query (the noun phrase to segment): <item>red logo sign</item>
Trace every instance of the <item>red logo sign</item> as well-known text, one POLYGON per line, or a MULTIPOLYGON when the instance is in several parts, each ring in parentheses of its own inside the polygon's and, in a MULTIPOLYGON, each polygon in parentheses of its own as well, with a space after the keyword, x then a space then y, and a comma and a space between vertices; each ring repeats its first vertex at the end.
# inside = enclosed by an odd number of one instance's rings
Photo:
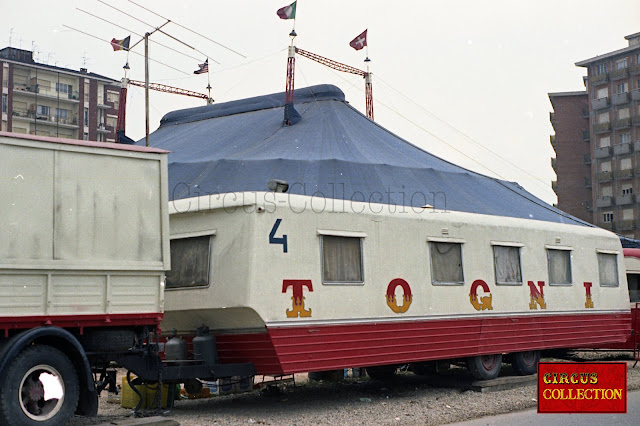
POLYGON ((627 413, 627 403, 626 362, 579 363, 561 362, 560 363, 540 362, 538 366, 538 413, 627 413))

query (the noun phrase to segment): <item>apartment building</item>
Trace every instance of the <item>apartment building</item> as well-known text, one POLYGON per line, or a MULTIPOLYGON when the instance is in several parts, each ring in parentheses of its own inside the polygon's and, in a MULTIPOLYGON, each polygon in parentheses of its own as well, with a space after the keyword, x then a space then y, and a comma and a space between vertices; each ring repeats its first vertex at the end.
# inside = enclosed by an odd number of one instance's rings
POLYGON ((34 62, 32 51, 9 47, 0 50, 0 81, 2 81, 2 117, 0 121, 0 130, 12 132, 74 139, 115 142, 119 97, 119 82, 110 78, 89 72, 84 67, 78 71, 34 62))
POLYGON ((628 237, 640 238, 640 178, 640 32, 624 37, 629 42, 627 47, 578 62, 576 66, 583 67, 588 71, 585 79, 586 93, 586 110, 581 107, 585 102, 585 96, 576 94, 573 99, 560 101, 558 94, 549 93, 554 109, 551 119, 556 135, 552 136, 556 157, 558 179, 555 188, 559 207, 568 209, 576 205, 576 193, 585 201, 585 216, 575 214, 580 217, 590 218, 590 222, 628 237), (578 163, 580 159, 590 168, 589 179, 578 171, 583 170, 578 163), (566 137, 565 130, 572 134, 566 149, 560 149, 560 142, 566 137), (572 187, 577 193, 565 192, 562 183, 573 179, 572 187), (576 137, 580 133, 588 146, 588 157, 576 137), (576 191, 580 184, 591 193, 591 199, 582 191, 576 191), (560 163, 571 164, 566 170, 560 167, 560 163), (581 121, 577 116, 588 117, 581 121), (583 128, 588 119, 588 128, 583 128))

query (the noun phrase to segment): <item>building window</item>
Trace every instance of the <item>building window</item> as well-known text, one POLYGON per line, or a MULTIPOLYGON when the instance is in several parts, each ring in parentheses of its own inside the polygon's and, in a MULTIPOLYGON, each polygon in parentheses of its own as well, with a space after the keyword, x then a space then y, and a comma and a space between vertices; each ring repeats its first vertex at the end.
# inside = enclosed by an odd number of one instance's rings
POLYGON ((597 145, 601 148, 605 147, 609 147, 611 144, 610 140, 610 136, 606 136, 599 138, 599 145, 597 145))
POLYGON ((430 250, 432 283, 435 285, 463 285, 464 281, 462 257, 462 244, 458 243, 434 242, 429 242, 430 250))
POLYGON ((71 94, 72 92, 72 85, 59 83, 56 83, 56 91, 58 91, 60 93, 71 94))
POLYGON ((606 112, 598 114, 598 123, 601 124, 608 123, 610 122, 609 113, 610 112, 606 112))
POLYGON ((615 287, 619 286, 618 274, 617 261, 617 254, 598 253, 598 260, 599 274, 600 286, 606 286, 615 287))
MULTIPOLYGON (((622 186, 622 195, 628 195, 633 193, 633 188, 631 185, 627 184, 622 186)), ((633 212, 633 210, 629 210, 632 212, 633 212)))
POLYGON ((50 113, 50 106, 38 105, 36 107, 36 114, 39 115, 44 115, 48 116, 50 113))
POLYGON ((84 132, 83 136, 83 140, 85 140, 85 141, 89 140, 89 136, 87 132, 84 132))
POLYGON ((625 209, 623 210, 622 211, 622 220, 633 220, 634 216, 634 210, 632 209, 625 209))
POLYGON ((596 66, 596 73, 597 75, 604 74, 607 72, 607 64, 605 63, 601 63, 596 66))
POLYGON ((119 103, 119 93, 115 92, 107 91, 106 98, 107 102, 109 102, 113 104, 113 109, 118 109, 119 103))
POLYGON ((631 140, 630 133, 626 132, 628 133, 623 133, 619 134, 619 143, 621 144, 625 144, 630 143, 631 140))
POLYGON ((611 169, 612 165, 610 160, 606 160, 608 161, 603 161, 599 164, 600 170, 600 172, 611 172, 611 169))
POLYGON ((323 283, 339 284, 356 283, 363 283, 362 239, 358 237, 347 237, 323 235, 321 240, 322 242, 323 264, 323 283))
POLYGON ((89 120, 89 110, 86 106, 84 109, 84 126, 88 126, 89 120))
POLYGON ((618 110, 618 119, 624 119, 629 118, 630 114, 629 113, 629 108, 625 108, 618 110))
POLYGON ((603 221, 604 223, 608 223, 613 222, 613 213, 611 212, 605 212, 607 213, 603 213, 603 221))
POLYGON ((106 121, 106 125, 111 127, 115 129, 115 128, 117 125, 117 117, 107 115, 106 121))
POLYGON ((627 58, 623 58, 616 61, 616 69, 622 69, 627 68, 628 64, 627 58))
POLYGON ((605 88, 598 89, 596 95, 597 99, 601 99, 606 98, 609 96, 608 89, 608 87, 603 87, 605 88))
POLYGON ((632 159, 630 158, 624 158, 620 160, 620 167, 618 167, 622 170, 627 170, 632 169, 632 159))
POLYGON ((171 266, 171 270, 166 274, 166 289, 177 288, 204 287, 209 285, 210 269, 210 249, 212 237, 209 235, 196 237, 172 239, 170 242, 171 266))
POLYGON ((56 108, 56 116, 60 119, 67 119, 68 117, 68 111, 69 110, 56 108))
POLYGON ((610 186, 604 186, 600 188, 600 196, 603 197, 608 197, 612 196, 612 187, 610 186))
POLYGON ((7 113, 8 107, 8 99, 7 94, 2 94, 2 111, 3 113, 7 113))
POLYGON ((494 265, 496 284, 503 285, 521 285, 522 283, 521 265, 520 258, 520 247, 508 246, 501 246, 493 245, 494 265))
POLYGON ((549 276, 549 285, 572 285, 571 262, 571 250, 547 249, 548 266, 549 276))
POLYGON ((626 83, 619 83, 617 86, 617 92, 618 94, 627 93, 628 91, 628 83, 624 82, 626 83))

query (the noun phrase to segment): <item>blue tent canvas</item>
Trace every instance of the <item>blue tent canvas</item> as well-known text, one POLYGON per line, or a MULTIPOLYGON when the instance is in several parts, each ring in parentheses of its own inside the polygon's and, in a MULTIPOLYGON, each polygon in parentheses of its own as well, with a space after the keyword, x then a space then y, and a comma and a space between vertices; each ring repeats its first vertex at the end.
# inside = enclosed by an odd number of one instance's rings
POLYGON ((280 93, 176 111, 166 114, 157 130, 150 135, 150 145, 170 151, 169 160, 169 198, 173 200, 205 195, 239 191, 267 191, 268 182, 273 179, 288 181, 290 193, 321 197, 418 207, 429 205, 439 209, 584 225, 588 224, 557 209, 531 194, 516 183, 492 178, 466 169, 439 158, 401 138, 366 117, 346 102, 344 93, 334 85, 319 85, 295 90, 295 108, 301 119, 293 126, 283 126, 285 95, 280 93))

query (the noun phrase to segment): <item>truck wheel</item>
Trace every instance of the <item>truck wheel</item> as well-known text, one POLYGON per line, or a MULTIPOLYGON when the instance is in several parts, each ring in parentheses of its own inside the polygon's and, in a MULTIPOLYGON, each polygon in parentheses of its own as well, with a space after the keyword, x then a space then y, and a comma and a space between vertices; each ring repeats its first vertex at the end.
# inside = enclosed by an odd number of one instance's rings
POLYGON ((467 359, 468 368, 474 377, 479 380, 488 380, 495 379, 500 372, 502 360, 502 354, 494 354, 490 355, 486 355, 474 356, 467 359))
POLYGON ((528 351, 526 352, 520 352, 512 354, 512 365, 517 374, 522 375, 531 375, 537 373, 537 365, 540 359, 540 351, 528 351))
POLYGON ((0 379, 0 424, 23 425, 56 425, 65 424, 73 415, 77 407, 79 395, 79 386, 77 374, 73 365, 66 355, 57 349, 49 346, 41 345, 34 345, 23 350, 13 361, 5 376, 0 379))

